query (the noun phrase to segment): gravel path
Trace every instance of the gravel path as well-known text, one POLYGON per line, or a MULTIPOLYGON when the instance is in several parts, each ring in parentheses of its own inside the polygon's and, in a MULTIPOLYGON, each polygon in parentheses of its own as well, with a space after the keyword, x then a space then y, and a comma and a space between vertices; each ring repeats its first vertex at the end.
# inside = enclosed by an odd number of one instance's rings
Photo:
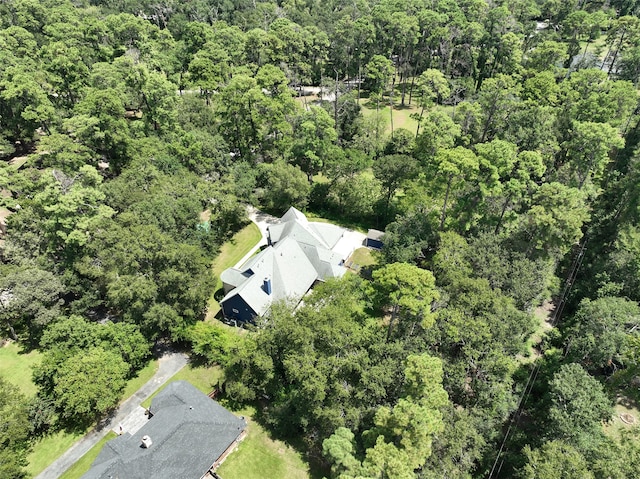
POLYGON ((166 352, 160 357, 158 370, 153 377, 128 399, 122 403, 116 412, 104 420, 90 432, 71 446, 67 451, 43 471, 34 479, 57 479, 97 443, 112 429, 119 429, 120 425, 132 424, 133 420, 128 416, 137 416, 140 410, 140 404, 188 363, 188 358, 184 353, 166 352))

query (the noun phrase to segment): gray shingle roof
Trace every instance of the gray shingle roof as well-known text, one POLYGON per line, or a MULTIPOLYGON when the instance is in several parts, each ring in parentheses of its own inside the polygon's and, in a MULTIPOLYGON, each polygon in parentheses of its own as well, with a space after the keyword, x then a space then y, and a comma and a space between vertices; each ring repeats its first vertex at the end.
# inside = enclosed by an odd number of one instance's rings
POLYGON ((241 284, 230 292, 223 298, 222 303, 235 295, 241 295, 245 302, 259 315, 265 314, 274 301, 289 299, 297 301, 309 290, 318 277, 317 271, 298 243, 292 239, 286 237, 274 247, 268 247, 249 261, 243 269, 252 271, 253 275, 249 277, 241 284), (268 295, 263 286, 265 278, 271 280, 272 290, 268 295))
POLYGON ((246 427, 246 421, 237 417, 185 381, 177 381, 170 384, 154 398, 150 410, 154 414, 143 427, 133 435, 125 434, 107 442, 89 470, 81 479, 200 479, 238 437, 246 427), (149 436, 153 444, 148 448, 141 447, 142 436, 149 436))
POLYGON ((227 301, 236 296, 240 296, 249 307, 258 315, 264 315, 274 301, 286 299, 298 302, 311 287, 315 281, 344 276, 346 270, 342 265, 342 256, 331 250, 344 235, 345 229, 326 223, 310 223, 302 212, 292 207, 281 218, 282 223, 269 226, 268 231, 272 245, 246 262, 241 269, 230 268, 222 273, 221 278, 224 283, 236 287, 227 293, 221 302, 227 301), (272 293, 268 295, 264 287, 265 278, 271 279, 272 293))
POLYGON ((315 223, 309 222, 303 213, 293 207, 291 207, 281 219, 281 223, 269 226, 268 230, 271 241, 274 244, 286 237, 294 239, 300 243, 318 246, 331 250, 337 243, 343 235, 346 230, 330 223, 315 223))

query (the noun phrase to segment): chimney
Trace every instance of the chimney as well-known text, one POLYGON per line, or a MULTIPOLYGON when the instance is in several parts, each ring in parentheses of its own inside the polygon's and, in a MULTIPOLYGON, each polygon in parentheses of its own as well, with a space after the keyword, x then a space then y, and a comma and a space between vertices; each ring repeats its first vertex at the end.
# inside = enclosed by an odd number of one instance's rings
POLYGON ((269 277, 265 277, 263 283, 263 289, 267 295, 271 295, 272 291, 272 287, 271 280, 269 277))
POLYGON ((146 448, 150 448, 151 444, 152 446, 152 441, 150 437, 147 435, 146 435, 142 437, 142 442, 141 447, 146 448))

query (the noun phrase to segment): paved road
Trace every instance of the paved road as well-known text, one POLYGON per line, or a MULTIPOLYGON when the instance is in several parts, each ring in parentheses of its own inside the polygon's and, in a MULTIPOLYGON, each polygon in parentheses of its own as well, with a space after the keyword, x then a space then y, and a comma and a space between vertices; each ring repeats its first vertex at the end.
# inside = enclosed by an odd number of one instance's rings
POLYGON ((160 357, 158 370, 153 377, 128 399, 122 403, 116 412, 97 426, 97 427, 75 443, 60 457, 34 479, 57 479, 97 443, 112 429, 116 428, 121 424, 128 424, 127 417, 137 413, 140 403, 150 396, 176 373, 187 364, 188 360, 186 354, 174 352, 166 352, 160 357))

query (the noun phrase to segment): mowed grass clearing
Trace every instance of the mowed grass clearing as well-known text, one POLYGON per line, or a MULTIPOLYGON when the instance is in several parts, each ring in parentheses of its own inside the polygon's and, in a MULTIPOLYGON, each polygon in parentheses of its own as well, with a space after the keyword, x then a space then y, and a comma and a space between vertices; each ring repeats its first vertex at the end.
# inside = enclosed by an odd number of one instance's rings
POLYGON ((138 372, 137 376, 128 381, 123 392, 121 403, 127 399, 140 389, 143 385, 151 379, 158 369, 159 364, 157 359, 153 359, 148 362, 148 364, 138 372))
POLYGON ((26 470, 30 477, 35 477, 64 453, 78 440, 88 431, 66 432, 68 431, 59 431, 38 439, 34 442, 32 451, 27 458, 28 463, 26 470))
POLYGON ((604 430, 607 435, 613 439, 620 439, 622 431, 637 428, 640 421, 640 412, 636 403, 631 398, 624 396, 618 396, 616 402, 614 409, 614 413, 611 419, 604 425, 604 430))
POLYGON ((22 346, 15 342, 9 342, 0 348, 0 377, 19 387, 23 394, 29 397, 35 396, 37 388, 32 379, 32 368, 40 361, 41 353, 35 350, 29 352, 25 352, 22 346))
MULTIPOLYGON (((400 128, 406 129, 415 135, 418 123, 415 119, 410 116, 414 113, 419 114, 421 110, 415 105, 411 105, 401 106, 394 104, 393 113, 393 127, 394 131, 400 128)), ((391 132, 391 119, 390 108, 388 104, 384 105, 381 103, 378 112, 385 123, 385 132, 388 136, 391 132)), ((360 105, 362 109, 362 113, 365 118, 376 114, 376 106, 374 102, 361 100, 360 105)))
POLYGON ((372 266, 378 264, 378 256, 380 253, 372 250, 366 247, 362 247, 355 250, 348 260, 361 267, 372 266))
POLYGON ((255 410, 246 409, 235 413, 240 415, 244 415, 247 421, 247 435, 237 448, 216 471, 222 479, 309 479, 311 476, 308 464, 304 461, 300 453, 284 442, 271 438, 266 430, 252 418, 255 414, 255 410))
POLYGON ((212 267, 212 272, 216 279, 216 283, 214 291, 209 300, 207 312, 206 316, 206 320, 211 320, 217 315, 220 310, 220 306, 214 295, 222 288, 222 283, 220 279, 220 274, 226 269, 233 266, 239 261, 259 242, 262 237, 260 230, 255 223, 252 222, 234 235, 231 239, 223 244, 219 254, 213 262, 212 267))

